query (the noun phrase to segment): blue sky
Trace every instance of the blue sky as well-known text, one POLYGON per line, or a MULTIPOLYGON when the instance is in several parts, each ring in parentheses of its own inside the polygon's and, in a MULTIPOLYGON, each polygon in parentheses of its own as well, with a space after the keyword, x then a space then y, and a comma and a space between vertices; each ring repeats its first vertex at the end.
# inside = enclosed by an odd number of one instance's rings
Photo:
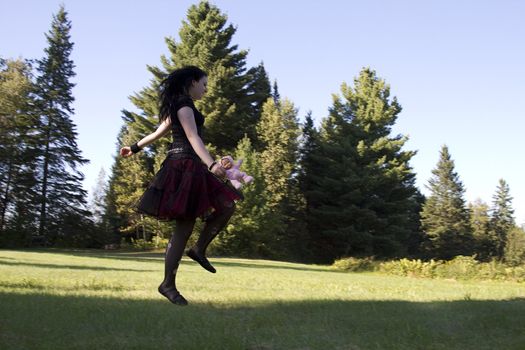
MULTIPOLYGON (((277 79, 281 95, 295 102, 301 120, 309 109, 318 122, 326 115, 334 93, 338 93, 342 82, 351 83, 363 67, 370 67, 389 83, 392 91, 404 108, 393 131, 411 137, 405 148, 419 151, 411 163, 417 175, 417 186, 427 195, 426 185, 437 162, 441 146, 447 143, 466 191, 466 200, 472 201, 478 198, 490 203, 499 179, 504 179, 509 183, 518 224, 525 223, 525 165, 523 153, 525 122, 523 106, 525 73, 525 2, 516 0, 488 1, 314 1, 213 1, 237 28, 233 43, 248 51, 248 68, 263 61, 271 79, 277 79)), ((82 154, 92 162, 83 168, 86 189, 91 190, 102 166, 109 172, 116 150, 116 136, 122 124, 120 110, 134 109, 128 97, 149 84, 150 77, 145 65, 160 65, 160 55, 168 53, 164 40, 168 35, 178 40, 178 33, 189 6, 197 1, 162 1, 0 0, 0 56, 4 58, 41 58, 46 44, 44 33, 49 30, 52 16, 63 2, 72 22, 72 39, 75 44, 72 57, 76 65, 75 116, 82 154)))

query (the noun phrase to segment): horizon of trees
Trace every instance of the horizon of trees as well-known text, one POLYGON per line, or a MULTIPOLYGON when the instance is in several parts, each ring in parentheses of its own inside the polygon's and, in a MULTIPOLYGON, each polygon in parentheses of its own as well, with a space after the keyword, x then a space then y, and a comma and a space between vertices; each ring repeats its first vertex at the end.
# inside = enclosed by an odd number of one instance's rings
MULTIPOLYGON (((205 140, 214 155, 230 154, 244 160, 243 171, 255 177, 254 183, 244 188, 245 200, 240 202, 231 222, 210 247, 215 254, 270 258, 326 263, 345 256, 373 256, 379 258, 411 257, 449 259, 459 255, 474 255, 481 261, 496 259, 515 265, 525 261, 525 232, 515 222, 509 185, 501 178, 490 205, 480 200, 468 204, 463 196, 465 191, 447 145, 442 145, 438 162, 428 183, 429 194, 426 198, 415 185, 415 174, 409 162, 417 152, 403 149, 408 137, 391 133, 402 107, 386 82, 372 68, 363 68, 351 84, 342 83, 340 93, 334 96, 328 115, 316 126, 310 111, 301 119, 293 102, 280 96, 276 78, 272 83, 263 63, 249 68, 246 63, 247 51, 232 43, 236 29, 219 9, 205 0, 190 7, 179 32, 180 42, 166 38, 169 55, 160 57, 161 66, 147 66, 152 78, 149 85, 130 97, 138 112, 122 111, 123 124, 115 145, 131 144, 154 130, 157 124, 157 90, 160 82, 171 70, 190 64, 202 67, 209 75, 209 93, 196 105, 206 117, 205 140)), ((36 60, 0 60, 0 209, 1 215, 0 246, 26 246, 44 244, 57 246, 100 247, 132 239, 168 238, 173 225, 137 214, 133 207, 164 159, 170 140, 165 139, 147 147, 144 152, 127 159, 116 157, 108 180, 104 171, 100 173, 90 204, 82 184, 83 175, 77 168, 86 162, 76 144, 76 127, 72 121, 74 63, 69 59, 73 46, 69 33, 72 26, 62 5, 52 21, 43 58, 36 60)))

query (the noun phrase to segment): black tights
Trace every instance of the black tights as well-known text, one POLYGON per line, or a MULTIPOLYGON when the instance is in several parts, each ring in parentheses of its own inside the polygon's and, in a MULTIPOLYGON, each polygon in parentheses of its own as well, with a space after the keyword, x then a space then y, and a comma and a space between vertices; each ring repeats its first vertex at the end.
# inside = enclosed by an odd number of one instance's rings
MULTIPOLYGON (((192 232, 196 220, 176 220, 175 229, 167 246, 165 256, 165 275, 164 280, 161 285, 165 288, 175 287, 175 280, 178 267, 188 240, 192 232)), ((203 229, 194 248, 192 248, 200 254, 205 255, 206 249, 210 243, 227 224, 235 209, 235 205, 232 201, 224 204, 220 211, 216 211, 207 218, 203 229)))
POLYGON ((233 214, 235 209, 235 204, 232 202, 228 202, 223 205, 220 212, 214 211, 205 221, 205 225, 202 231, 194 248, 193 249, 199 254, 205 256, 206 250, 208 246, 211 242, 226 225, 233 214))

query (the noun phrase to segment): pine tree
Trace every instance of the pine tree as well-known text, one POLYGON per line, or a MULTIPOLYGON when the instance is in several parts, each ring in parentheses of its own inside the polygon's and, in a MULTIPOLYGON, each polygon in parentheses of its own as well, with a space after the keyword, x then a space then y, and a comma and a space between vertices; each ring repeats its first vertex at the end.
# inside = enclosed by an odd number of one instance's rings
POLYGON ((330 110, 329 116, 322 121, 319 134, 319 146, 311 155, 311 168, 315 170, 310 175, 310 189, 306 191, 305 196, 308 200, 309 212, 308 222, 309 250, 315 261, 328 263, 338 256, 354 253, 365 250, 366 246, 357 247, 356 233, 349 230, 344 230, 344 221, 352 217, 355 207, 347 193, 354 194, 359 190, 359 180, 355 171, 355 166, 350 166, 356 159, 357 155, 351 141, 354 139, 351 125, 342 119, 342 104, 340 98, 334 97, 334 103, 330 110))
MULTIPOLYGON (((208 92, 202 101, 196 101, 196 105, 206 118, 204 136, 212 155, 220 155, 231 154, 240 139, 246 134, 256 143, 255 126, 260 116, 261 104, 268 98, 270 89, 268 77, 262 63, 246 72, 245 61, 246 51, 238 51, 237 46, 230 44, 235 31, 235 27, 226 24, 227 18, 219 9, 206 1, 202 1, 197 5, 191 6, 179 32, 181 42, 177 44, 173 38, 165 39, 171 55, 161 57, 162 67, 147 66, 153 77, 150 85, 129 98, 140 112, 123 111, 124 128, 118 139, 134 142, 154 131, 158 123, 158 87, 169 72, 186 65, 197 65, 209 74, 208 92)), ((169 228, 164 224, 157 224, 148 219, 136 215, 129 209, 120 205, 129 205, 143 192, 164 159, 170 142, 167 137, 148 146, 140 156, 141 160, 136 165, 137 173, 132 175, 130 169, 126 168, 131 162, 117 161, 112 171, 120 175, 111 174, 109 187, 111 194, 108 205, 121 214, 112 223, 127 222, 123 231, 129 233, 149 229, 148 234, 160 235, 169 228), (131 180, 142 185, 132 188, 125 184, 131 180), (139 171, 140 166, 146 167, 139 171)))
POLYGON ((432 257, 444 259, 449 259, 459 255, 469 255, 473 252, 472 231, 470 224, 470 215, 465 203, 464 196, 465 189, 454 168, 455 166, 448 149, 449 148, 445 145, 441 148, 440 157, 436 168, 432 171, 433 176, 429 181, 428 187, 431 193, 426 202, 421 213, 422 221, 422 227, 428 241, 426 247, 429 254, 432 257))
POLYGON ((92 195, 90 203, 90 210, 93 216, 93 219, 95 223, 99 224, 103 221, 105 206, 106 197, 108 189, 107 190, 106 173, 102 167, 98 175, 95 186, 92 191, 92 195))
POLYGON ((33 165, 36 152, 39 146, 32 137, 35 133, 34 85, 31 79, 31 68, 30 63, 20 60, 0 60, 0 127, 2 131, 0 135, 0 231, 3 235, 1 245, 28 245, 31 241, 31 234, 35 229, 37 211, 35 206, 36 196, 34 189, 36 182, 36 173, 33 165))
POLYGON ((477 200, 470 204, 468 208, 470 213, 470 220, 474 241, 474 251, 478 259, 482 261, 488 261, 492 256, 495 249, 494 240, 491 234, 490 223, 489 208, 487 204, 480 199, 477 200))
POLYGON ((320 133, 320 148, 312 157, 317 164, 318 172, 313 177, 314 186, 308 195, 311 199, 309 204, 312 212, 312 220, 317 226, 311 234, 316 246, 322 247, 325 254, 324 260, 329 261, 339 256, 358 255, 369 255, 388 256, 405 254, 405 247, 411 233, 414 212, 417 207, 416 195, 417 191, 414 185, 414 174, 408 163, 416 152, 401 150, 408 138, 401 135, 390 136, 391 128, 395 123, 401 108, 396 98, 390 99, 390 87, 371 70, 364 68, 355 82, 355 88, 350 87, 346 84, 342 84, 342 97, 335 96, 329 117, 323 120, 320 133))
POLYGON ((278 87, 277 80, 274 80, 272 91, 272 97, 274 101, 274 102, 277 106, 279 104, 281 99, 278 87))
POLYGON ((260 154, 252 146, 250 139, 247 136, 242 139, 237 148, 235 154, 235 159, 243 159, 241 170, 254 177, 253 182, 243 187, 242 191, 244 196, 244 200, 238 202, 235 212, 224 232, 213 242, 211 248, 217 252, 223 254, 250 257, 268 257, 271 253, 271 248, 273 237, 272 225, 267 225, 273 218, 268 208, 267 204, 269 197, 265 185, 264 177, 260 163, 260 154))
POLYGON ((58 225, 63 222, 62 217, 76 217, 80 218, 89 217, 89 213, 85 210, 86 202, 86 192, 82 187, 83 174, 79 171, 78 167, 89 162, 82 157, 76 141, 77 137, 76 127, 71 118, 73 112, 72 103, 74 99, 72 93, 73 84, 70 80, 75 76, 73 62, 70 57, 73 47, 70 37, 71 24, 62 5, 57 14, 53 16, 51 29, 46 36, 49 45, 45 50, 46 56, 38 62, 38 74, 37 80, 40 111, 41 140, 42 154, 39 164, 40 168, 39 186, 40 194, 40 212, 39 235, 44 235, 53 240, 52 236, 64 231, 58 225))
POLYGON ((162 60, 170 68, 176 68, 186 65, 195 65, 201 68, 209 74, 208 85, 208 92, 202 100, 196 102, 196 106, 206 117, 204 138, 206 143, 211 143, 222 154, 232 153, 239 141, 247 134, 252 138, 255 134, 255 126, 258 121, 259 115, 255 114, 252 106, 254 93, 258 96, 257 101, 264 101, 265 96, 259 96, 269 90, 269 86, 260 86, 266 84, 262 64, 250 74, 246 73, 246 62, 247 50, 238 50, 237 45, 230 45, 236 30, 232 24, 227 24, 227 16, 221 12, 218 8, 207 1, 202 1, 197 5, 192 5, 188 10, 187 21, 183 21, 179 34, 181 42, 177 43, 172 39, 166 39, 172 53, 171 58, 172 65, 167 59, 162 60))
POLYGON ((105 196, 104 207, 103 225, 105 234, 107 238, 107 244, 111 244, 118 245, 121 241, 121 228, 126 227, 129 221, 127 217, 121 213, 119 213, 117 202, 117 195, 119 192, 118 187, 120 183, 119 179, 122 174, 120 170, 124 170, 124 166, 121 164, 122 159, 117 157, 114 164, 113 164, 107 186, 107 192, 105 196))
POLYGON ((272 221, 274 236, 273 241, 274 245, 273 253, 282 257, 290 254, 290 248, 297 247, 301 240, 298 236, 302 230, 297 229, 299 224, 298 215, 301 203, 297 180, 298 140, 300 133, 299 124, 297 118, 297 111, 292 102, 286 99, 278 101, 277 105, 272 97, 263 106, 263 110, 260 122, 257 126, 258 136, 263 148, 260 158, 261 165, 267 192, 269 196, 267 205, 272 214, 272 221))
POLYGON ((511 266, 517 266, 525 263, 525 232, 522 228, 514 227, 507 232, 507 237, 506 244, 504 250, 504 259, 505 263, 511 266))
POLYGON ((260 122, 257 126, 258 135, 264 149, 261 155, 261 163, 268 192, 271 193, 272 198, 269 204, 271 208, 276 208, 284 199, 289 193, 289 187, 291 178, 295 171, 297 160, 299 129, 297 117, 297 111, 292 102, 286 99, 276 104, 273 99, 268 99, 263 106, 263 111, 260 122))
MULTIPOLYGON (((235 27, 226 24, 227 18, 219 9, 206 1, 202 1, 197 5, 191 6, 179 32, 181 42, 177 44, 173 38, 165 39, 171 55, 161 57, 162 67, 147 66, 153 77, 150 85, 129 98, 140 112, 123 111, 124 126, 119 138, 119 144, 132 143, 154 131, 158 122, 158 87, 167 74, 177 68, 188 65, 197 65, 209 74, 208 93, 202 101, 196 101, 197 106, 206 118, 204 140, 213 155, 231 154, 240 139, 246 134, 256 143, 255 126, 259 118, 262 104, 269 96, 270 84, 263 63, 246 71, 245 63, 246 51, 239 51, 236 45, 230 44, 235 32, 235 27)), ((117 159, 110 178, 108 201, 108 215, 112 215, 111 228, 120 223, 120 231, 125 234, 146 236, 161 235, 170 229, 167 224, 160 224, 149 218, 137 216, 132 209, 136 201, 160 166, 166 155, 170 141, 167 137, 160 142, 155 142, 149 146, 132 161, 117 159), (135 184, 133 188, 129 188, 130 181, 135 184)))
POLYGON ((301 192, 306 194, 310 189, 312 180, 310 176, 311 174, 315 173, 315 163, 313 163, 312 156, 318 149, 319 145, 319 132, 315 127, 311 111, 309 111, 306 116, 302 131, 301 139, 299 149, 299 156, 298 160, 299 164, 299 169, 298 176, 301 192))
MULTIPOLYGON (((247 75, 251 78, 246 88, 246 92, 248 97, 248 102, 250 103, 252 111, 251 111, 253 126, 257 124, 260 119, 262 113, 263 105, 271 95, 271 89, 268 75, 264 67, 262 61, 259 65, 248 70, 247 75)), ((262 150, 262 143, 258 140, 258 136, 255 127, 246 128, 245 135, 250 139, 255 150, 260 151, 262 150)))
MULTIPOLYGON (((155 231, 156 225, 152 224, 152 219, 146 218, 142 215, 136 212, 135 208, 145 189, 153 178, 152 159, 148 157, 146 152, 140 152, 132 157, 124 158, 116 157, 115 163, 109 185, 108 201, 106 210, 118 215, 115 222, 119 222, 121 225, 118 229, 120 233, 135 239, 143 239, 152 235, 155 231), (115 212, 111 209, 114 208, 115 212)), ((140 138, 133 128, 127 130, 123 128, 119 137, 119 145, 131 144, 140 138)))
POLYGON ((514 212, 512 205, 512 198, 510 195, 510 189, 505 180, 500 179, 496 192, 493 197, 493 202, 491 210, 491 215, 490 226, 493 234, 495 251, 493 253, 496 258, 503 259, 508 232, 515 227, 515 221, 513 216, 514 212))
POLYGON ((313 200, 311 197, 311 192, 315 187, 313 175, 317 172, 314 156, 319 150, 319 133, 314 124, 311 111, 309 111, 305 117, 305 121, 302 127, 302 133, 300 141, 298 161, 298 176, 297 174, 298 187, 302 201, 302 205, 299 212, 299 218, 304 226, 304 241, 301 247, 303 257, 307 259, 312 259, 313 246, 315 246, 315 239, 311 239, 308 234, 315 231, 315 224, 312 220, 312 215, 311 204, 313 200))

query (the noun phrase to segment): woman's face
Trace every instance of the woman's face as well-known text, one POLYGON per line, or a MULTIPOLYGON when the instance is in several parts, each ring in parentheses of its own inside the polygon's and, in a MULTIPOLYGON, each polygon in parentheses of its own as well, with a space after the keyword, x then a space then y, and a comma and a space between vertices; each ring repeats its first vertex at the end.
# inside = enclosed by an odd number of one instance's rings
POLYGON ((206 75, 199 80, 197 81, 193 81, 191 86, 189 90, 189 93, 192 98, 192 99, 197 100, 201 99, 207 91, 207 87, 208 79, 206 75))

